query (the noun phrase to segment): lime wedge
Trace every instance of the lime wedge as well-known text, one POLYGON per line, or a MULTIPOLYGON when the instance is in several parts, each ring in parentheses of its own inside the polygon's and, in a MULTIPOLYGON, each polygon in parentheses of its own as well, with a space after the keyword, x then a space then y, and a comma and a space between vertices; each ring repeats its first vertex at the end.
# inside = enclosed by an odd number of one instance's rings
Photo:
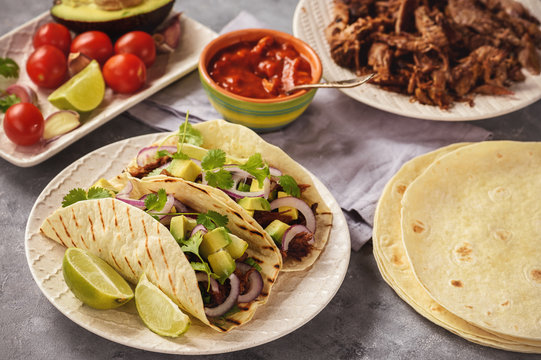
POLYGON ((133 298, 134 294, 128 283, 108 264, 103 260, 89 252, 85 250, 77 248, 68 248, 64 255, 62 267, 64 278, 68 286, 75 296, 84 303, 94 308, 101 309, 110 309, 118 307, 124 304, 133 298))
POLYGON ((98 107, 105 95, 105 83, 98 62, 93 60, 82 70, 71 78, 65 83, 55 90, 47 99, 56 107, 63 110, 74 110, 82 112, 90 111, 98 107))
POLYGON ((181 311, 175 303, 157 287, 149 281, 144 273, 138 283, 135 290, 135 300, 137 309, 140 316, 147 327, 154 332, 163 336, 176 337, 181 335, 188 330, 190 323, 189 317, 181 311))

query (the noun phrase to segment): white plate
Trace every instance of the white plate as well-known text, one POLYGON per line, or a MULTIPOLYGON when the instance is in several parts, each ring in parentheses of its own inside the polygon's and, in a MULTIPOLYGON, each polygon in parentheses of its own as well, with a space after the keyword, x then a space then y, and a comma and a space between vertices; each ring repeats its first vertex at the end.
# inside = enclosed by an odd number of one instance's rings
POLYGON ((96 310, 82 304, 68 289, 63 279, 61 264, 65 248, 40 234, 39 228, 45 218, 61 206, 62 197, 71 189, 77 187, 87 188, 100 177, 109 178, 120 172, 125 164, 133 158, 140 148, 164 137, 162 133, 142 136, 124 140, 98 149, 75 162, 64 170, 49 183, 38 198, 29 216, 25 237, 26 256, 32 274, 41 291, 56 308, 79 325, 96 334, 115 342, 136 348, 158 352, 180 354, 208 354, 229 352, 248 348, 272 341, 297 329, 318 314, 329 302, 338 290, 346 274, 350 255, 350 238, 346 221, 335 199, 320 181, 314 179, 317 187, 333 214, 333 225, 329 241, 316 263, 308 271, 280 274, 267 303, 258 310, 250 322, 226 334, 220 333, 194 320, 190 329, 184 336, 174 339, 160 337, 146 328, 138 316, 132 302, 127 306, 113 310, 96 310))
MULTIPOLYGON (((147 83, 143 89, 132 95, 113 94, 111 90, 107 90, 105 98, 101 105, 90 113, 81 127, 48 144, 39 143, 31 146, 18 146, 9 140, 0 125, 0 157, 18 166, 25 167, 33 166, 51 157, 66 147, 110 120, 124 111, 190 72, 196 68, 202 48, 217 35, 214 31, 182 14, 181 23, 183 33, 179 47, 172 55, 159 55, 154 65, 147 72, 147 83)), ((26 72, 25 68, 26 60, 33 51, 32 42, 32 37, 37 28, 45 23, 53 21, 48 12, 43 14, 0 38, 0 57, 9 57, 15 60, 21 69, 18 83, 23 83, 29 85, 37 92, 39 100, 39 106, 45 116, 57 110, 46 99, 53 90, 42 89, 33 84, 26 72)))
MULTIPOLYGON (((541 76, 532 76, 528 71, 522 70, 526 76, 526 81, 514 84, 510 89, 515 93, 511 96, 493 96, 479 95, 474 98, 475 106, 471 107, 465 103, 457 103, 449 110, 441 110, 437 106, 423 105, 417 102, 409 102, 411 97, 383 90, 373 85, 366 84, 356 88, 346 89, 341 89, 345 94, 361 102, 384 111, 415 118, 442 121, 455 121, 476 120, 494 117, 515 111, 525 107, 541 98, 541 76)), ((313 47, 321 59, 323 66, 323 77, 328 81, 352 78, 356 76, 353 72, 335 64, 330 55, 330 50, 323 31, 333 19, 332 0, 300 0, 295 11, 293 22, 293 34, 313 47)), ((541 19, 541 2, 537 0, 518 0, 529 9, 534 16, 541 19)))

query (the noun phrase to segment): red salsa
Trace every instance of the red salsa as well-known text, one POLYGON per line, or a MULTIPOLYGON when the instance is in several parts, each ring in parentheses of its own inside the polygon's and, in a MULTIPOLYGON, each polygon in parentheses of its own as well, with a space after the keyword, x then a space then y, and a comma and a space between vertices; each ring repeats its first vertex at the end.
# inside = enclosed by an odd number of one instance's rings
POLYGON ((281 42, 270 36, 265 36, 257 42, 242 42, 226 48, 217 53, 209 64, 208 71, 212 79, 221 87, 240 96, 262 99, 268 99, 286 96, 285 88, 294 85, 304 84, 312 82, 311 67, 307 60, 290 44, 281 42))

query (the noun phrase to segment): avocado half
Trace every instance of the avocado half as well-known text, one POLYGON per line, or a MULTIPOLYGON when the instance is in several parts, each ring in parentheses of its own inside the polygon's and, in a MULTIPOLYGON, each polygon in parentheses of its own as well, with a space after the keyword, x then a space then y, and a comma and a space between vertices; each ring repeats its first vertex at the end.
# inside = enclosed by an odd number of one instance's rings
POLYGON ((93 3, 84 2, 73 7, 73 1, 59 0, 55 0, 50 12, 55 21, 64 25, 69 29, 77 33, 93 30, 103 31, 112 37, 116 37, 130 31, 137 30, 151 32, 167 17, 171 10, 175 0, 144 0, 138 5, 120 10, 108 11, 100 9, 93 3))

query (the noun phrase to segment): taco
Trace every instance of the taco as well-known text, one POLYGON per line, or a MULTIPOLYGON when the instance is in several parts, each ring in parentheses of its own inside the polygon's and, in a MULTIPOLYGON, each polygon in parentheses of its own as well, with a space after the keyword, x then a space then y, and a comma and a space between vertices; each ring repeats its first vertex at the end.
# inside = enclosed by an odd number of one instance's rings
POLYGON ((304 270, 312 265, 323 250, 328 240, 332 224, 332 213, 315 186, 311 176, 306 170, 279 148, 266 142, 253 131, 243 126, 229 123, 222 120, 216 120, 192 125, 186 123, 180 126, 179 132, 168 135, 161 141, 141 149, 136 157, 125 169, 128 174, 145 182, 166 181, 176 178, 209 186, 220 191, 214 191, 207 187, 207 191, 228 204, 229 208, 250 218, 249 223, 266 234, 269 243, 275 243, 283 257, 283 271, 304 270))
MULTIPOLYGON (((226 332, 250 320, 258 307, 266 302, 281 267, 281 258, 275 247, 269 245, 264 232, 248 223, 244 217, 207 192, 207 188, 193 183, 181 182, 164 183, 165 188, 154 188, 136 179, 118 177, 115 184, 124 189, 113 198, 85 200, 68 205, 69 196, 65 198, 64 206, 46 219, 40 229, 43 234, 65 246, 83 248, 100 257, 111 265, 127 280, 135 284, 143 273, 182 309, 218 331, 226 332)), ((76 188, 72 197, 84 190, 76 188)), ((119 191, 113 187, 108 190, 119 191)))

